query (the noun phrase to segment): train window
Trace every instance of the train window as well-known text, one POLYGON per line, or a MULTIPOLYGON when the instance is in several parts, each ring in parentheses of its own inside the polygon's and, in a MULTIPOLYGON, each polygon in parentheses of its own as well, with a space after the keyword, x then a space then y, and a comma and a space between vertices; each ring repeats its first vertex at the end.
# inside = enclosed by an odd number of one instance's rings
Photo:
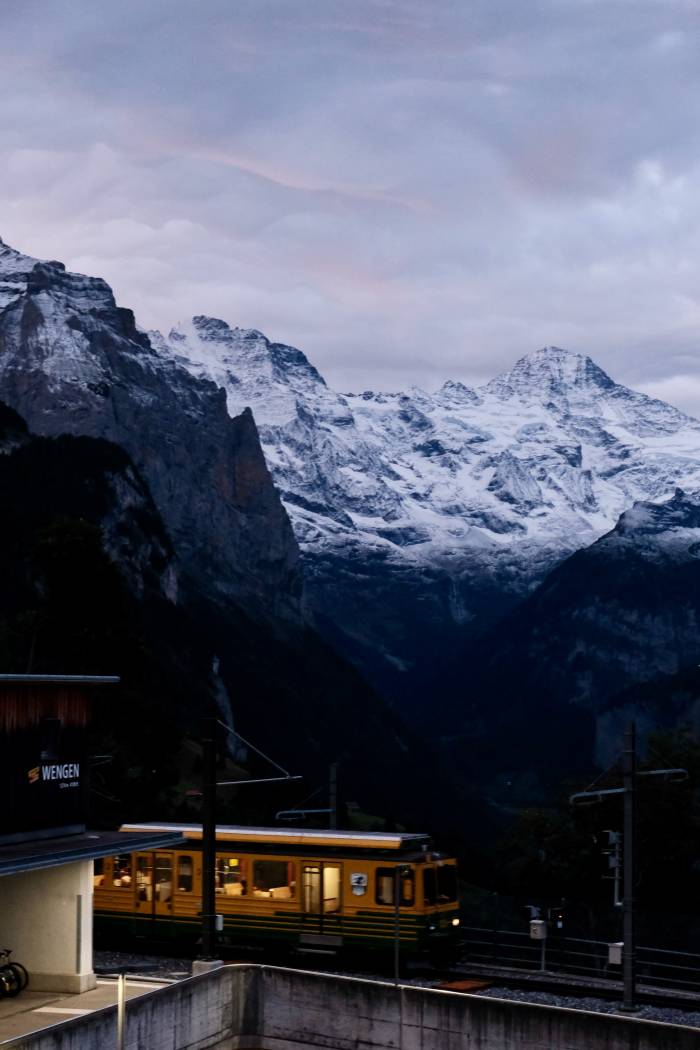
POLYGON ((98 858, 94 861, 93 884, 94 888, 98 888, 104 886, 105 880, 105 858, 98 858))
POLYGON ((435 905, 437 901, 437 886, 435 869, 432 867, 423 867, 423 881, 424 903, 427 905, 435 905))
POLYGON ((150 854, 137 856, 136 871, 136 882, 138 901, 151 901, 153 898, 153 874, 150 854))
POLYGON ((296 883, 296 869, 294 863, 281 860, 254 860, 253 865, 253 896, 277 899, 291 899, 295 897, 296 883))
POLYGON ((320 910, 321 870, 319 865, 304 865, 302 868, 302 880, 303 908, 304 912, 311 914, 317 914, 320 910))
MULTIPOLYGON (((395 868, 378 868, 376 872, 376 891, 375 898, 377 904, 394 905, 394 898, 395 868)), ((408 875, 401 877, 401 905, 410 906, 414 904, 414 874, 412 870, 408 875)))
POLYGON ((390 868, 378 868, 376 872, 376 904, 390 905, 394 903, 394 869, 390 868))
POLYGON ((177 881, 178 892, 191 892, 193 888, 193 861, 191 856, 178 856, 177 881))
POLYGON ((112 869, 113 877, 112 882, 114 887, 123 889, 132 887, 132 869, 131 865, 132 859, 130 854, 114 856, 112 864, 112 869))
POLYGON ((340 911, 340 897, 341 879, 340 866, 323 864, 323 912, 327 914, 340 911))
POLYGON ((455 865, 444 865, 437 868, 438 903, 449 903, 456 902, 458 897, 457 880, 457 872, 455 865))
POLYGON ((238 858, 226 856, 216 855, 215 881, 216 893, 228 896, 245 896, 247 892, 246 861, 238 858))
POLYGON ((172 883, 173 861, 172 854, 156 853, 155 868, 156 900, 164 903, 170 901, 172 897, 172 883))

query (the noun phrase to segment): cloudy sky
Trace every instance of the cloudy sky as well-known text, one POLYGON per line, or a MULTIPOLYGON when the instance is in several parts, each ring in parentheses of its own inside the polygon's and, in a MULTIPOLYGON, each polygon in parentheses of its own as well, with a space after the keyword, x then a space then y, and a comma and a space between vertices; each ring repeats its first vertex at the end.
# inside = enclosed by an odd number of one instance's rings
POLYGON ((589 353, 616 378, 700 413, 700 0, 119 0, 0 1, 0 237, 28 254, 63 259, 70 268, 104 276, 145 327, 166 327, 194 313, 208 313, 301 347, 339 389, 433 387, 448 377, 482 382, 533 348, 552 343, 589 353))

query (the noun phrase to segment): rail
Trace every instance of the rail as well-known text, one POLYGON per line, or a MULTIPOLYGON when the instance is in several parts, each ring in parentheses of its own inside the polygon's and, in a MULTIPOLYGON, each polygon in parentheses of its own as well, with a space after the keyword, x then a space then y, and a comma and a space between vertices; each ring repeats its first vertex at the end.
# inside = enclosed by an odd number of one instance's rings
MULTIPOLYGON (((531 940, 528 933, 472 927, 462 927, 461 932, 464 962, 511 967, 535 972, 541 969, 541 942, 531 940)), ((613 979, 621 979, 621 966, 608 963, 608 942, 566 936, 564 932, 556 931, 547 939, 544 958, 547 972, 613 979)), ((637 946, 637 973, 639 981, 660 987, 700 993, 700 954, 641 946, 637 946)))

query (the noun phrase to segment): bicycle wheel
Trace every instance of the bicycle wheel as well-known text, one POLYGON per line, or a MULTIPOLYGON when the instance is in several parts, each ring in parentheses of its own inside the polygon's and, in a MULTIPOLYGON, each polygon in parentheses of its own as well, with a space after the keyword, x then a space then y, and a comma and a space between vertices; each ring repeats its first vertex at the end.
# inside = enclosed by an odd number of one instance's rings
POLYGON ((9 964, 0 968, 0 982, 3 987, 3 994, 9 997, 14 997, 18 995, 21 990, 21 985, 19 976, 13 970, 9 964))
POLYGON ((20 991, 23 991, 27 986, 29 982, 29 977, 28 972, 22 964, 12 961, 8 965, 14 972, 20 984, 20 991))

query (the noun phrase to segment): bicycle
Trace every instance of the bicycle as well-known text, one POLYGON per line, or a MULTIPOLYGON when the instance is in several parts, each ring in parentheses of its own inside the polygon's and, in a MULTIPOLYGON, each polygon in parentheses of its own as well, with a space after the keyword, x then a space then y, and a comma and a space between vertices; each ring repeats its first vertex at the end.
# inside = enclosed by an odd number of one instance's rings
POLYGON ((0 994, 13 998, 26 988, 29 982, 28 972, 22 964, 11 960, 12 948, 0 949, 0 994))

